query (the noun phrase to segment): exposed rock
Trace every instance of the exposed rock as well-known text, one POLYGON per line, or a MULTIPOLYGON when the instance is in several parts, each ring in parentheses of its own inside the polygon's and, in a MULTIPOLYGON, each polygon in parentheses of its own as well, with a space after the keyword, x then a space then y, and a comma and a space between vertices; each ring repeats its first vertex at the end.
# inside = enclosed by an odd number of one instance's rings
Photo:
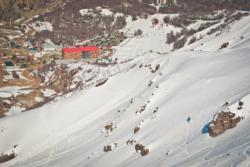
POLYGON ((136 127, 134 130, 134 134, 136 134, 140 129, 140 127, 136 127))
POLYGON ((157 108, 153 111, 154 115, 157 111, 158 113, 159 107, 156 107, 157 108))
POLYGON ((110 145, 106 145, 105 147, 104 145, 103 151, 106 152, 112 151, 112 146, 110 145))
POLYGON ((237 109, 240 110, 243 108, 244 103, 241 101, 239 101, 239 107, 238 105, 237 109))
POLYGON ((153 73, 157 72, 159 70, 160 66, 160 64, 157 64, 154 70, 150 71, 153 73))
POLYGON ((226 103, 222 106, 225 107, 229 105, 229 102, 224 102, 226 103))
POLYGON ((133 140, 127 140, 126 143, 127 145, 131 144, 129 145, 133 145, 137 142, 136 141, 132 139, 133 140))
POLYGON ((220 48, 221 49, 227 48, 229 44, 229 42, 226 42, 222 44, 220 48))
POLYGON ((13 105, 22 108, 22 111, 27 111, 41 106, 51 101, 57 96, 63 95, 73 91, 79 90, 83 88, 84 81, 80 80, 75 77, 79 72, 82 68, 80 67, 73 69, 68 68, 66 65, 56 65, 57 64, 53 63, 48 64, 37 67, 34 67, 26 69, 19 73, 12 71, 13 79, 9 79, 5 82, 3 82, 5 75, 9 74, 5 72, 4 68, 0 68, 0 74, 0 79, 3 78, 0 82, 0 87, 13 86, 28 87, 21 90, 24 91, 31 91, 28 93, 21 93, 17 95, 8 97, 0 98, 0 118, 5 116, 5 113, 9 111, 13 105), (42 90, 46 89, 50 89, 56 92, 53 97, 44 97, 42 90))
POLYGON ((235 117, 235 114, 230 112, 222 112, 217 115, 217 116, 211 123, 209 127, 209 136, 214 137, 215 137, 223 133, 227 130, 233 128, 237 125, 238 121, 239 123, 241 119, 241 117, 235 117))
POLYGON ((15 158, 16 156, 16 154, 15 153, 7 154, 3 154, 3 152, 0 156, 0 163, 3 163, 15 158))
POLYGON ((145 146, 141 144, 138 144, 138 142, 135 146, 135 148, 136 152, 140 152, 141 156, 144 156, 149 154, 149 149, 145 148, 145 146))
POLYGON ((112 121, 111 123, 104 126, 105 129, 107 133, 112 132, 114 128, 113 125, 112 121))
POLYGON ((64 94, 68 93, 73 90, 80 89, 82 88, 83 84, 82 82, 76 83, 75 82, 76 87, 74 88, 71 87, 71 85, 73 85, 74 76, 77 74, 80 69, 75 69, 71 70, 66 66, 60 66, 62 67, 57 67, 54 72, 54 73, 49 79, 46 83, 46 87, 47 87, 54 90, 58 93, 64 94))
POLYGON ((96 84, 96 87, 98 87, 104 84, 108 81, 108 79, 104 79, 106 80, 101 81, 96 84))
POLYGON ((139 151, 144 150, 144 146, 141 144, 136 144, 135 146, 135 150, 138 152, 139 151))
POLYGON ((145 112, 145 110, 147 106, 147 104, 146 104, 142 106, 141 105, 140 109, 135 112, 137 114, 142 113, 144 110, 145 112))
POLYGON ((152 83, 151 79, 148 85, 148 87, 152 86, 153 82, 152 83))
POLYGON ((145 149, 141 151, 141 156, 145 156, 149 154, 149 149, 145 149))

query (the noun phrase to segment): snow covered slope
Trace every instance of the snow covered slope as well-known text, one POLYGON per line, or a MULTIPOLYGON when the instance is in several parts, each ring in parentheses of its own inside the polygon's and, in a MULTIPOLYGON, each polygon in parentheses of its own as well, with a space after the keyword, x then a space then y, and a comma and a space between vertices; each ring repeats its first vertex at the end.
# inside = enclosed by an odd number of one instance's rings
MULTIPOLYGON (((32 111, 0 119, 0 152, 9 153, 13 151, 17 154, 16 158, 0 165, 6 167, 54 167, 61 166, 65 167, 100 166, 180 166, 240 166, 244 167, 250 165, 250 98, 250 44, 249 31, 240 31, 236 28, 223 35, 233 39, 233 35, 239 36, 244 32, 244 43, 236 42, 237 46, 222 50, 214 50, 214 43, 206 45, 206 52, 199 49, 191 51, 179 51, 166 53, 169 49, 165 42, 165 34, 167 30, 160 26, 152 27, 149 20, 138 20, 138 25, 127 25, 133 33, 133 27, 142 29, 144 35, 140 38, 129 39, 116 48, 116 56, 120 61, 131 60, 123 65, 118 65, 120 71, 110 77, 104 85, 80 92, 32 111), (228 101, 233 111, 237 112, 234 105, 241 99, 245 102, 240 115, 245 118, 233 129, 227 131, 217 138, 212 138, 201 131, 217 112, 224 110, 223 104, 228 101), (149 149, 149 155, 141 156, 135 149, 135 144, 128 142, 133 140, 149 149), (103 148, 109 144, 113 150, 104 153, 103 148), (135 133, 135 127, 139 127, 139 131, 135 133)), ((235 27, 249 27, 250 17, 246 17, 245 19, 235 23, 235 27)), ((221 36, 212 39, 220 44, 221 36)))

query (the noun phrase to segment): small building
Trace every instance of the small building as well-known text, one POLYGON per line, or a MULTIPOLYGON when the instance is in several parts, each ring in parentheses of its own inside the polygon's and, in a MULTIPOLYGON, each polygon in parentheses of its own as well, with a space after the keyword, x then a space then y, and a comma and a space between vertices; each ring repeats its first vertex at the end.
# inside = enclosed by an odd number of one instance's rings
POLYGON ((59 50, 60 50, 60 47, 51 43, 44 43, 43 46, 43 51, 48 52, 59 50))
POLYGON ((63 51, 63 55, 64 59, 96 59, 98 58, 100 53, 100 49, 98 47, 94 46, 85 46, 85 47, 69 48, 64 48, 63 51))
POLYGON ((4 52, 0 52, 0 58, 3 58, 5 56, 4 52))
POLYGON ((5 67, 14 67, 15 66, 13 62, 14 61, 9 60, 5 60, 7 61, 4 61, 5 67))

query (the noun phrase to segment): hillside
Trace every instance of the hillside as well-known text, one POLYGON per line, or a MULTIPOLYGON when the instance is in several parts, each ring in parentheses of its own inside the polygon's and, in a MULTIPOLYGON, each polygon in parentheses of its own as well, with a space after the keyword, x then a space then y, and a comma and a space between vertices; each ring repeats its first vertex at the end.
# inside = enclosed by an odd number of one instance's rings
POLYGON ((0 3, 0 20, 4 20, 8 21, 12 20, 13 22, 14 20, 26 15, 26 13, 30 12, 31 11, 35 11, 39 9, 44 8, 58 0, 46 0, 42 1, 36 0, 1 0, 0 3))
POLYGON ((134 19, 147 17, 148 15, 156 13, 158 9, 161 14, 179 14, 184 16, 184 20, 197 19, 214 13, 215 11, 224 9, 232 13, 237 10, 250 10, 250 2, 243 0, 233 0, 220 1, 214 0, 210 1, 198 0, 180 0, 176 1, 170 0, 163 5, 155 5, 156 0, 126 0, 122 1, 118 0, 110 0, 106 1, 98 0, 69 0, 65 1, 57 0, 36 1, 24 0, 0 0, 0 20, 4 23, 0 25, 0 29, 8 27, 8 30, 14 30, 9 39, 10 34, 2 30, 0 37, 0 45, 16 38, 19 38, 15 40, 21 47, 26 43, 30 43, 34 46, 40 47, 45 41, 47 39, 51 39, 56 45, 70 46, 74 45, 76 41, 88 40, 95 37, 102 36, 106 34, 111 34, 123 28, 126 24, 126 16, 131 15, 134 19), (83 15, 81 11, 85 11, 90 10, 83 15), (110 14, 101 11, 101 8, 110 14))
POLYGON ((249 141, 250 133, 249 128, 250 124, 250 63, 249 59, 250 43, 250 15, 246 14, 239 19, 235 19, 236 13, 230 13, 228 17, 224 16, 203 29, 201 25, 212 20, 196 20, 184 28, 173 25, 173 19, 166 23, 166 16, 170 18, 177 15, 156 14, 151 15, 146 19, 138 19, 133 21, 132 17, 126 17, 126 26, 121 29, 128 37, 115 48, 113 58, 118 60, 114 66, 101 67, 80 62, 67 64, 70 69, 82 68, 75 78, 82 80, 95 73, 95 78, 92 84, 82 90, 56 97, 53 101, 33 110, 5 117, 0 120, 0 152, 6 154, 15 153, 15 158, 0 165, 6 167, 17 167, 21 166, 30 167, 54 167, 61 166, 65 167, 88 166, 153 166, 238 166, 245 167, 250 165, 250 146, 249 141), (231 123, 223 133, 216 137, 211 137, 211 127, 215 127, 221 111, 233 113, 225 121, 222 117, 223 128, 226 128, 227 121, 231 123), (167 36, 172 30, 176 40, 167 44, 167 36), (174 48, 176 42, 186 37, 183 46, 178 49, 174 48), (142 35, 130 37, 138 28, 142 31, 142 35), (186 42, 191 40, 193 36, 203 37, 192 43, 186 42), (233 117, 238 117, 239 122, 232 125, 233 117), (154 19, 158 19, 158 24, 152 25, 154 19), (84 73, 90 68, 94 73, 84 73), (214 33, 208 33, 215 29, 214 33))

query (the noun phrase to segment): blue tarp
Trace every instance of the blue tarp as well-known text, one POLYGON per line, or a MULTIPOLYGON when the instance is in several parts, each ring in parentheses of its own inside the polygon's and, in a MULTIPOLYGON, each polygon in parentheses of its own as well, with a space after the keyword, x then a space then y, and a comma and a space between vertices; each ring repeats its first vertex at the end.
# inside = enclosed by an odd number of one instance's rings
POLYGON ((14 66, 13 62, 11 61, 6 61, 4 62, 5 66, 11 67, 9 66, 14 66))
POLYGON ((209 131, 209 127, 211 123, 210 121, 209 123, 208 123, 204 126, 202 130, 202 134, 207 134, 209 131))

